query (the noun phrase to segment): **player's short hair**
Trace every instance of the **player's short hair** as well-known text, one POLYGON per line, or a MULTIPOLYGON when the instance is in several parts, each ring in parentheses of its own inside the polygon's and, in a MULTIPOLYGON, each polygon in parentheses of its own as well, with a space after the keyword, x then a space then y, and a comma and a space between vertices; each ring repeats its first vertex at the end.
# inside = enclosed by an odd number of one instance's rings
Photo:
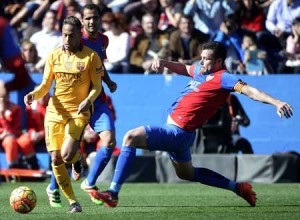
POLYGON ((81 31, 82 26, 81 22, 77 17, 73 16, 68 16, 65 20, 64 18, 63 25, 67 25, 67 24, 71 25, 75 27, 80 31, 81 31))
POLYGON ((85 9, 94 10, 96 10, 100 18, 101 16, 102 18, 102 12, 99 7, 95 4, 91 3, 84 5, 81 10, 81 15, 83 18, 83 13, 85 9))
POLYGON ((215 59, 221 58, 224 62, 227 56, 227 51, 225 46, 221 42, 213 41, 212 42, 204 43, 202 47, 202 50, 213 50, 214 58, 215 59))
POLYGON ((300 17, 295 18, 292 22, 292 25, 296 25, 300 23, 300 17))

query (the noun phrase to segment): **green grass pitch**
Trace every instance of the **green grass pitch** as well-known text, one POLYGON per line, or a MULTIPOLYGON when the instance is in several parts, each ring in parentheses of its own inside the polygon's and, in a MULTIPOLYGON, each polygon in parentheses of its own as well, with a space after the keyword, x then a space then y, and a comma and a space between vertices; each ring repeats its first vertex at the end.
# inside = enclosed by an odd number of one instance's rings
MULTIPOLYGON (((51 208, 48 203, 48 199, 45 191, 48 181, 44 182, 29 182, 7 183, 3 182, 0 186, 0 220, 61 220, 93 220, 120 219, 124 220, 129 219, 133 220, 138 219, 154 219, 158 220, 173 219, 188 219, 186 220, 198 219, 208 220, 213 219, 222 220, 226 219, 235 220, 244 220, 249 219, 253 220, 274 219, 300 220, 300 184, 295 183, 291 184, 254 184, 254 189, 257 194, 257 206, 253 208, 249 206, 244 200, 229 191, 192 183, 165 184, 125 183, 120 195, 118 207, 113 209, 100 206, 92 203, 87 193, 83 192, 80 188, 80 182, 73 182, 74 190, 83 208, 83 213, 67 214, 68 204, 64 196, 62 199, 64 208, 51 208), (20 214, 13 211, 9 204, 9 197, 12 190, 19 186, 27 186, 35 190, 37 197, 37 205, 33 211, 27 214, 20 214)), ((106 190, 109 184, 98 184, 102 190, 106 190)))

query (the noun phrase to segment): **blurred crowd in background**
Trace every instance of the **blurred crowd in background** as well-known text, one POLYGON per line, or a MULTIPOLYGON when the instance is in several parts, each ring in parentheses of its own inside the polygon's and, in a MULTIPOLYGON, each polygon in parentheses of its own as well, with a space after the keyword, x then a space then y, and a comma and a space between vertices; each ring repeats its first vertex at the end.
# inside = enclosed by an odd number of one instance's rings
MULTIPOLYGON (((80 8, 89 2, 98 5, 102 13, 102 21, 101 32, 108 36, 110 42, 107 51, 107 59, 104 64, 109 72, 119 74, 126 73, 151 74, 150 65, 153 59, 158 58, 174 60, 189 64, 199 61, 200 57, 201 45, 205 42, 214 40, 222 42, 226 45, 228 50, 227 67, 232 73, 253 75, 295 73, 299 73, 300 61, 299 55, 300 51, 300 0, 138 0, 28 0, 3 0, 1 4, 3 14, 9 21, 10 25, 14 28, 28 71, 32 73, 42 73, 47 54, 61 43, 61 25, 64 18, 70 15, 74 15, 81 18, 80 8)), ((1 72, 6 70, 2 67, 1 72)))

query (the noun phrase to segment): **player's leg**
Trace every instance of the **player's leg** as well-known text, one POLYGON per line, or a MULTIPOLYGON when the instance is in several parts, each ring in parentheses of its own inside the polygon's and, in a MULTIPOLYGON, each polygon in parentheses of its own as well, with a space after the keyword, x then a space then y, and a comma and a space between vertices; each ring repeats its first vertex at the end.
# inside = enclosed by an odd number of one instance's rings
MULTIPOLYGON (((59 189, 59 185, 57 182, 54 172, 54 168, 55 164, 60 164, 57 162, 52 161, 56 159, 56 155, 51 155, 53 154, 49 152, 55 151, 61 148, 63 137, 63 133, 59 130, 59 126, 52 122, 52 120, 51 116, 48 112, 46 115, 45 122, 45 141, 47 149, 47 150, 50 154, 51 158, 51 163, 52 171, 50 183, 47 187, 46 190, 47 196, 48 194, 49 203, 51 207, 58 208, 62 207, 62 203, 61 201, 59 189), (59 137, 55 134, 58 133, 59 137)), ((59 155, 57 155, 61 157, 60 152, 59 155)))
POLYGON ((101 140, 101 145, 95 156, 94 162, 84 183, 89 186, 94 186, 97 179, 104 169, 108 163, 111 158, 113 152, 116 145, 115 132, 114 122, 110 111, 106 103, 95 107, 95 112, 92 116, 90 121, 90 125, 94 131, 98 133, 101 140))
POLYGON ((23 155, 24 161, 26 162, 26 166, 30 169, 37 170, 40 168, 38 162, 36 155, 35 148, 34 150, 34 145, 31 140, 29 135, 26 133, 25 133, 18 137, 17 141, 20 148, 20 150, 23 155))
POLYGON ((7 163, 9 168, 21 168, 20 165, 18 161, 18 145, 16 139, 13 135, 8 135, 4 137, 2 141, 2 146, 5 152, 6 156, 7 163))
MULTIPOLYGON (((106 104, 95 105, 95 112, 92 116, 90 121, 90 125, 93 130, 98 133, 101 141, 101 146, 97 151, 95 157, 93 165, 90 169, 87 177, 81 184, 81 189, 82 189, 92 195, 90 192, 93 191, 98 191, 98 187, 95 185, 98 178, 110 160, 113 152, 116 145, 115 132, 115 128, 114 123, 111 112, 106 104)), ((101 205, 103 204, 103 202, 91 196, 91 200, 95 203, 101 205)))
POLYGON ((189 148, 184 153, 180 152, 180 154, 175 152, 170 154, 171 159, 177 175, 181 179, 190 181, 195 182, 199 182, 203 184, 211 186, 225 189, 230 190, 236 193, 247 201, 251 206, 255 206, 256 198, 255 192, 252 190, 252 186, 247 183, 238 183, 229 179, 218 173, 206 168, 193 167, 192 163, 189 148))
POLYGON ((118 202, 118 194, 122 186, 126 179, 129 175, 134 161, 136 156, 136 148, 147 149, 146 135, 144 127, 138 127, 138 128, 128 131, 124 137, 123 141, 123 145, 121 150, 121 154, 119 155, 114 174, 110 187, 107 191, 99 193, 97 192, 90 192, 91 196, 100 200, 103 201, 106 206, 111 207, 116 207, 118 202))
POLYGON ((70 123, 73 124, 73 119, 69 120, 62 120, 60 121, 56 120, 56 116, 46 113, 45 123, 46 139, 47 150, 50 152, 52 165, 52 169, 55 176, 57 182, 61 190, 68 200, 70 204, 70 208, 68 212, 78 212, 82 211, 80 206, 76 198, 72 187, 71 180, 65 165, 65 161, 69 161, 74 155, 75 150, 69 153, 68 148, 72 148, 65 145, 74 144, 76 148, 77 140, 73 138, 73 136, 78 137, 79 141, 82 134, 82 131, 84 127, 80 130, 82 126, 78 126, 76 130, 74 125, 70 130, 70 123), (65 133, 61 132, 65 130, 65 133))
POLYGON ((53 171, 51 175, 50 183, 47 187, 46 190, 48 196, 49 202, 51 207, 57 208, 61 208, 62 206, 62 204, 60 195, 59 186, 57 182, 53 171))
MULTIPOLYGON (((62 158, 65 163, 70 163, 74 164, 75 163, 79 160, 81 156, 79 152, 81 139, 82 139, 84 130, 87 124, 87 120, 83 118, 72 118, 67 120, 64 131, 65 132, 64 137, 64 138, 61 150, 61 154, 62 158)), ((71 213, 76 212, 80 212, 82 211, 81 207, 79 203, 75 197, 74 192, 72 186, 70 177, 68 176, 69 181, 70 179, 69 185, 64 188, 60 187, 62 191, 68 199, 70 204, 70 208, 68 212, 71 213)), ((56 172, 55 174, 56 178, 59 185, 61 186, 61 183, 57 177, 56 172)), ((65 166, 64 167, 66 170, 65 166)))

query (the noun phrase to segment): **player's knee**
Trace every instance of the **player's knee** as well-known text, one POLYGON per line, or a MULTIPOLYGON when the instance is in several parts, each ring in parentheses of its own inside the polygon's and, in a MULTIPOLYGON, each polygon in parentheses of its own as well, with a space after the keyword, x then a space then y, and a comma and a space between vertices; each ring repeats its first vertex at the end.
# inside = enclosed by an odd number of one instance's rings
POLYGON ((54 151, 52 152, 51 153, 51 161, 53 165, 57 166, 63 163, 63 160, 59 152, 54 151))
POLYGON ((181 171, 176 171, 176 173, 178 177, 179 178, 183 180, 186 180, 191 181, 191 180, 193 176, 189 173, 181 171))
POLYGON ((102 143, 101 144, 108 147, 109 148, 113 148, 111 149, 115 148, 116 144, 116 142, 115 138, 108 138, 106 139, 102 139, 101 141, 102 143))
POLYGON ((176 172, 176 173, 178 177, 179 178, 183 180, 187 179, 185 178, 187 177, 183 174, 179 172, 176 172))
POLYGON ((136 130, 131 130, 129 131, 125 134, 125 135, 123 139, 123 145, 129 146, 133 146, 134 145, 134 141, 137 136, 136 132, 134 131, 136 130))
POLYGON ((107 147, 108 146, 110 148, 114 149, 116 145, 116 140, 115 139, 111 139, 108 143, 107 147))

